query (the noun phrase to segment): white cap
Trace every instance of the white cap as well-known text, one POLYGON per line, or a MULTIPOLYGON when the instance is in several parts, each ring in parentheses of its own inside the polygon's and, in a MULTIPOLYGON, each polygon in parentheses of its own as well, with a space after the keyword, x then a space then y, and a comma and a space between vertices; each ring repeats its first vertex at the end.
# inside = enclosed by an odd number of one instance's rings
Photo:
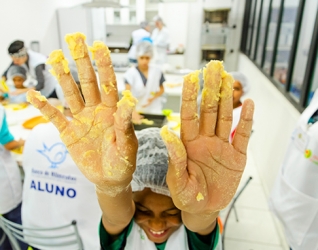
POLYGON ((249 92, 250 86, 248 78, 242 73, 240 72, 229 72, 229 74, 231 74, 235 81, 241 82, 240 83, 242 86, 243 91, 243 95, 244 95, 249 92))

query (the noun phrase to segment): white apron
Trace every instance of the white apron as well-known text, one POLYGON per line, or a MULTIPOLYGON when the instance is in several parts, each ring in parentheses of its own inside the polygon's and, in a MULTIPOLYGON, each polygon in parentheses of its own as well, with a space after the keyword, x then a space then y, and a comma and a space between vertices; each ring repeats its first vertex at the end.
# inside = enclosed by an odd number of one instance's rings
POLYGON ((131 91, 133 96, 139 100, 136 106, 136 109, 138 112, 152 114, 161 114, 163 105, 162 97, 156 98, 147 108, 142 106, 148 103, 148 99, 152 97, 154 93, 158 92, 160 89, 160 80, 162 73, 159 68, 153 66, 149 66, 148 77, 147 82, 145 87, 139 72, 135 67, 131 67, 124 75, 124 79, 128 81, 128 82, 131 87, 131 91))
MULTIPOLYGON (((125 250, 158 250, 153 242, 149 240, 145 232, 139 226, 139 225, 134 222, 133 221, 133 226, 131 231, 127 239, 125 250)), ((178 250, 176 249, 189 250, 188 245, 186 231, 183 224, 182 226, 181 224, 180 228, 171 235, 168 240, 165 247, 165 250, 178 250)))
MULTIPOLYGON (((96 196, 94 184, 87 180, 77 167, 60 138, 59 133, 52 123, 48 123, 38 125, 33 129, 25 143, 23 155, 23 164, 25 175, 23 190, 22 222, 25 227, 48 228, 69 224, 72 220, 76 220, 79 232, 82 238, 84 249, 93 250, 100 250, 98 231, 98 227, 102 214, 96 196)), ((68 228, 62 232, 66 234, 70 233, 72 230, 68 228)), ((46 247, 45 250, 55 250, 57 247, 46 247)), ((37 234, 45 236, 49 233, 44 231, 37 234)), ((70 250, 70 247, 64 247, 59 250, 70 250)), ((59 242, 59 239, 51 239, 52 242, 59 242)), ((42 242, 49 243, 47 239, 42 242)), ((33 245, 37 248, 37 243, 33 245)))
POLYGON ((167 51, 170 41, 169 33, 167 28, 165 27, 163 27, 160 31, 158 28, 154 29, 153 34, 152 32, 152 37, 154 48, 154 62, 159 65, 161 65, 165 63, 167 63, 167 51))
MULTIPOLYGON (((149 240, 145 232, 139 226, 139 225, 134 222, 133 221, 133 226, 131 231, 127 239, 125 250, 158 250, 153 242, 149 240)), ((165 250, 189 250, 186 231, 184 225, 181 225, 180 228, 171 235, 168 240, 165 247, 165 250)), ((222 240, 221 235, 219 235, 218 242, 214 250, 222 250, 222 240)))
MULTIPOLYGON (((10 151, 6 150, 4 146, 0 144, 0 214, 5 214, 12 210, 20 204, 22 199, 22 182, 21 178, 20 171, 16 162, 12 157, 10 151)), ((0 127, 1 129, 5 113, 4 109, 0 104, 0 127)))
POLYGON ((302 114, 295 130, 293 134, 280 172, 272 191, 270 198, 270 207, 283 224, 288 243, 293 250, 318 249, 318 121, 310 126, 308 120, 318 108, 318 92, 316 91, 315 95, 310 104, 302 114))

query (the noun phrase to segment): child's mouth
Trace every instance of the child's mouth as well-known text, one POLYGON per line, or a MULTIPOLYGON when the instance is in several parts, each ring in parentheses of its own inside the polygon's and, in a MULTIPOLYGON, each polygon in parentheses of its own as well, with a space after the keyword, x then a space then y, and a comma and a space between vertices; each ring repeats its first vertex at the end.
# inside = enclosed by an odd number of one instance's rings
POLYGON ((149 230, 150 234, 154 237, 158 238, 163 236, 166 235, 166 234, 168 230, 155 231, 150 229, 149 230))

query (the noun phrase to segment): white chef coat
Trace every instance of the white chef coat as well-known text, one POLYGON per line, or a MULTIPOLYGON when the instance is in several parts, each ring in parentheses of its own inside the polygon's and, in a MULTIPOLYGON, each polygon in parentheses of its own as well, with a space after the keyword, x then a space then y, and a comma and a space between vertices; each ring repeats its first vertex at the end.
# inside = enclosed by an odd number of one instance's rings
POLYGON ((167 50, 170 42, 170 38, 168 30, 166 27, 163 27, 160 31, 158 28, 154 29, 152 34, 151 39, 153 40, 154 50, 154 59, 153 59, 156 64, 161 65, 167 62, 167 50))
MULTIPOLYGON (((59 136, 59 133, 52 123, 38 125, 34 128, 26 141, 23 154, 23 164, 25 175, 23 191, 22 218, 23 225, 26 227, 47 228, 56 227, 68 224, 73 220, 76 220, 80 235, 81 235, 85 249, 100 250, 98 229, 101 217, 101 211, 97 199, 95 191, 95 186, 84 177, 75 164, 61 140, 59 136)), ((41 235, 46 234, 43 231, 41 235)))
POLYGON ((318 122, 311 125, 308 124, 308 120, 318 109, 318 91, 316 91, 311 103, 301 115, 291 139, 280 171, 270 197, 270 207, 284 226, 287 241, 293 250, 318 249, 318 122))
MULTIPOLYGON (((21 178, 20 171, 16 162, 12 157, 10 151, 6 150, 4 146, 0 144, 0 214, 5 214, 9 212, 15 208, 21 203, 22 199, 22 182, 21 178)), ((5 118, 5 112, 4 108, 0 105, 0 129, 6 125, 5 118)))
POLYGON ((151 114, 162 114, 163 101, 161 97, 156 98, 150 105, 146 107, 141 107, 148 103, 148 99, 152 97, 154 93, 159 92, 160 88, 160 80, 162 75, 162 71, 158 68, 156 66, 150 65, 148 71, 148 78, 146 84, 146 86, 144 85, 140 74, 136 67, 131 67, 124 75, 124 79, 128 82, 131 87, 131 91, 133 96, 138 99, 138 103, 136 105, 136 110, 139 112, 151 114))
POLYGON ((49 65, 47 65, 44 63, 46 63, 47 58, 43 55, 39 53, 35 52, 31 50, 27 50, 28 56, 28 68, 26 64, 20 65, 23 67, 27 70, 28 76, 29 77, 36 80, 36 76, 35 69, 38 65, 43 64, 45 64, 45 65, 45 70, 43 70, 44 80, 44 88, 40 90, 41 94, 47 97, 53 92, 58 84, 56 79, 54 77, 49 71, 48 69, 49 65))
POLYGON ((133 59, 137 60, 136 49, 138 43, 144 38, 148 38, 150 37, 150 33, 144 29, 142 28, 139 29, 132 32, 132 45, 128 53, 128 57, 129 59, 133 59))

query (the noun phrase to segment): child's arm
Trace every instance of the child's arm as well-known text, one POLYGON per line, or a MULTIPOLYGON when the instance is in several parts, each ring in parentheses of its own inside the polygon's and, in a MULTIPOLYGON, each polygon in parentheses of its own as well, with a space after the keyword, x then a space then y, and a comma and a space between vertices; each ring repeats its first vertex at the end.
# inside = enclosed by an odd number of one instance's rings
POLYGON ((25 142, 25 140, 20 139, 19 141, 15 140, 13 140, 5 144, 4 143, 4 147, 8 150, 13 150, 23 146, 25 142))
POLYGON ((189 230, 202 235, 207 235, 214 229, 219 211, 227 206, 232 199, 239 184, 246 162, 246 150, 251 130, 254 105, 252 100, 246 100, 243 105, 240 121, 232 144, 228 142, 232 119, 232 88, 233 78, 223 70, 222 62, 212 61, 207 66, 204 76, 204 88, 202 92, 201 113, 199 118, 197 114, 197 96, 199 88, 199 72, 192 73, 185 77, 182 96, 181 119, 181 140, 166 128, 162 129, 161 133, 169 152, 169 167, 167 175, 167 181, 173 202, 182 212, 183 222, 189 230))
POLYGON ((79 90, 69 71, 68 65, 61 50, 52 52, 48 60, 53 68, 53 73, 57 78, 62 88, 74 118, 70 121, 60 112, 49 104, 46 99, 37 92, 31 90, 28 94, 31 103, 50 119, 60 132, 61 137, 74 161, 85 176, 96 185, 96 191, 103 214, 102 221, 107 232, 114 236, 120 233, 130 222, 134 213, 134 206, 130 184, 136 163, 136 155, 138 144, 131 121, 131 115, 137 101, 131 96, 129 91, 125 92, 122 100, 118 102, 117 84, 114 72, 111 64, 110 53, 107 47, 100 42, 94 44, 92 50, 98 69, 100 84, 100 90, 97 85, 96 76, 89 57, 84 35, 76 34, 66 37, 72 56, 76 63, 82 90, 86 103, 84 103, 79 90))

